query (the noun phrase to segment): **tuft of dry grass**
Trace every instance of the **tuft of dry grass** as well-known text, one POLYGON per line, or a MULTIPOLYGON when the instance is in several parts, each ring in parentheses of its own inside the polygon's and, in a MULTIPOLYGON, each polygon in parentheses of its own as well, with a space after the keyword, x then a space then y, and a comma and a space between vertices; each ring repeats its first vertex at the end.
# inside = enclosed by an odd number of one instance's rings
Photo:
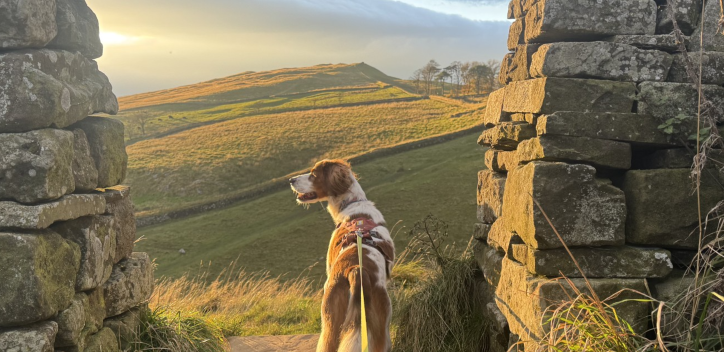
POLYGON ((444 242, 447 237, 447 224, 431 215, 416 224, 410 232, 412 238, 410 244, 400 257, 406 266, 404 272, 414 272, 415 280, 396 281, 390 291, 391 298, 393 302, 393 351, 460 352, 472 352, 485 351, 487 347, 487 326, 483 316, 484 305, 476 281, 476 264, 469 246, 462 254, 452 246, 445 246, 444 242))
POLYGON ((232 274, 234 270, 231 266, 226 272, 212 281, 204 274, 194 277, 187 275, 175 280, 169 279, 159 280, 150 302, 150 309, 163 311, 167 315, 176 315, 196 317, 202 320, 207 324, 216 328, 225 336, 278 335, 310 333, 317 331, 320 325, 319 308, 321 304, 321 294, 307 278, 283 280, 279 277, 271 277, 265 273, 249 274, 242 270, 232 274))

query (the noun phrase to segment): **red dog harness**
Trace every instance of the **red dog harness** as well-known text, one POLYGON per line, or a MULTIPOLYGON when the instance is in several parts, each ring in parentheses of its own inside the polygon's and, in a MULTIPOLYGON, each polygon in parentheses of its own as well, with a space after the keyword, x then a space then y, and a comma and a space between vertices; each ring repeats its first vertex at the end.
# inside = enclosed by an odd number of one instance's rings
POLYGON ((342 227, 348 231, 348 234, 340 240, 338 244, 342 244, 342 247, 345 248, 353 244, 356 244, 356 237, 362 237, 362 243, 370 246, 377 247, 373 238, 377 238, 381 239, 381 237, 377 231, 372 230, 380 225, 367 218, 357 218, 337 225, 338 228, 342 227))

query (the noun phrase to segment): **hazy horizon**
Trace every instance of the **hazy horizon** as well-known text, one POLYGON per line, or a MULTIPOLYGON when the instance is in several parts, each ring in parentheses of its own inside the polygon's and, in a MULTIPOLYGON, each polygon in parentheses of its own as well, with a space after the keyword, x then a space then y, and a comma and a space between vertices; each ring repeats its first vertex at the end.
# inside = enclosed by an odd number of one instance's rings
POLYGON ((213 0, 203 3, 187 0, 160 0, 151 3, 138 0, 130 0, 123 3, 87 0, 99 18, 105 55, 98 60, 100 68, 108 75, 118 96, 122 96, 176 87, 249 71, 260 71, 327 64, 364 62, 394 77, 407 78, 430 59, 435 59, 443 65, 455 60, 463 61, 499 59, 507 52, 506 41, 509 23, 505 18, 508 1, 502 0, 247 0, 213 0))

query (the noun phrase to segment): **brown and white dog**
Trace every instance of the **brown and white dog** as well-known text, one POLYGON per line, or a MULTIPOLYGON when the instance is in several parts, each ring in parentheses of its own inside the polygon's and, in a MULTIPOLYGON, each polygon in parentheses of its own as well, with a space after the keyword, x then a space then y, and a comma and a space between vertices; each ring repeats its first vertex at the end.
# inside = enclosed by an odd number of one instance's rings
POLYGON ((363 285, 368 329, 369 350, 375 352, 388 352, 391 348, 389 329, 392 309, 386 287, 395 257, 394 245, 382 214, 366 196, 347 162, 342 160, 324 160, 317 163, 310 172, 290 179, 291 187, 297 194, 297 203, 304 204, 328 201, 327 208, 334 221, 336 228, 332 235, 328 251, 326 265, 327 277, 321 311, 322 317, 322 329, 316 352, 360 352, 361 338, 360 284, 363 285), (360 278, 358 254, 356 239, 358 235, 363 237, 363 272, 360 278))

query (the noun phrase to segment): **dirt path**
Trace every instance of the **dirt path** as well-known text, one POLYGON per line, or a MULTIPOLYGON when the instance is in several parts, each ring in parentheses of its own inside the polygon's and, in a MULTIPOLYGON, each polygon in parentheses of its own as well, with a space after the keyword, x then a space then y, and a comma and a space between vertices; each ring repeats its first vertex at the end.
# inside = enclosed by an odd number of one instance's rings
POLYGON ((316 346, 319 335, 287 335, 285 336, 263 336, 241 337, 233 337, 228 339, 231 348, 231 352, 315 352, 316 346))

